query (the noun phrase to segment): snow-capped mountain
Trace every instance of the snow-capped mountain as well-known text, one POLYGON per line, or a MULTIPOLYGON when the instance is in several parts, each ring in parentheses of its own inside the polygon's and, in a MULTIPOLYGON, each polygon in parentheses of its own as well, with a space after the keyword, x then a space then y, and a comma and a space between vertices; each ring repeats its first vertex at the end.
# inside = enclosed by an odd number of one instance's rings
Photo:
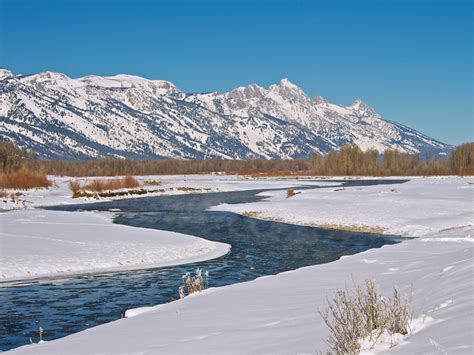
POLYGON ((20 146, 33 149, 45 158, 86 158, 108 156, 138 158, 228 158, 232 159, 259 158, 287 158, 308 157, 314 152, 324 153, 347 144, 356 144, 363 148, 374 148, 381 151, 387 148, 396 148, 408 152, 431 151, 438 154, 449 151, 451 147, 403 125, 385 120, 361 100, 357 100, 350 106, 338 106, 321 97, 311 98, 286 78, 266 89, 254 84, 224 93, 187 94, 182 92, 171 82, 160 80, 151 80, 129 75, 118 75, 109 77, 91 76, 74 79, 60 73, 47 72, 31 75, 14 75, 8 70, 0 69, 0 138, 15 141, 20 146))

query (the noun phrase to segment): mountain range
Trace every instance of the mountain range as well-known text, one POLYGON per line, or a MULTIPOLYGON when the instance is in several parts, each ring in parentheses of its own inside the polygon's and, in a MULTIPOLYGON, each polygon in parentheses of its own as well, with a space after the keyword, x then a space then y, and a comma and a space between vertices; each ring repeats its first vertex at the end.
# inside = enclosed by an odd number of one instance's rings
POLYGON ((72 159, 86 159, 106 156, 143 159, 168 158, 193 159, 217 158, 232 159, 262 158, 269 159, 310 157, 313 152, 326 153, 347 144, 357 144, 363 149, 374 148, 381 152, 389 147, 412 153, 446 154, 452 147, 406 126, 383 118, 362 100, 357 100, 350 106, 336 105, 319 96, 311 98, 300 88, 286 79, 266 88, 253 84, 224 93, 186 93, 179 90, 173 83, 162 80, 150 80, 132 75, 90 76, 74 79, 60 73, 46 72, 29 75, 15 75, 7 69, 0 69, 0 139, 13 141, 22 147, 32 149, 43 158, 72 159))

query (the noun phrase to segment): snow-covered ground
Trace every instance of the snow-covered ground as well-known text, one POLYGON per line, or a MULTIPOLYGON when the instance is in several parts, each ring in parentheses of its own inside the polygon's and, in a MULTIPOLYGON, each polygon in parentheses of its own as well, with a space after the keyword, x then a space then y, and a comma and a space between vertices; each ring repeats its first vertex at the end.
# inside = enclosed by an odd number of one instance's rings
POLYGON ((390 295, 394 286, 399 286, 404 294, 412 292, 413 314, 417 324, 412 333, 391 349, 383 348, 389 344, 381 344, 382 351, 405 354, 422 353, 473 354, 474 292, 473 259, 474 223, 474 178, 443 178, 416 178, 406 184, 323 190, 305 190, 289 199, 281 192, 268 192, 269 200, 248 204, 216 207, 221 210, 233 210, 238 212, 259 211, 266 217, 278 218, 293 223, 328 225, 361 225, 382 227, 389 233, 399 233, 416 238, 343 258, 333 263, 308 267, 239 284, 209 290, 168 304, 160 305, 129 318, 116 321, 53 341, 15 349, 11 353, 62 354, 66 352, 86 354, 111 353, 134 354, 181 353, 314 353, 328 349, 323 340, 329 333, 318 312, 335 290, 352 285, 354 279, 359 282, 367 278, 374 279, 384 294, 390 295))
POLYGON ((238 191, 254 189, 262 189, 281 188, 311 184, 319 185, 339 185, 330 181, 315 181, 315 177, 302 180, 288 179, 254 179, 237 176, 213 175, 179 175, 161 176, 140 176, 136 177, 142 188, 150 192, 146 195, 128 195, 109 198, 72 198, 72 193, 69 187, 69 181, 76 181, 82 184, 96 180, 114 179, 117 177, 94 177, 78 178, 49 176, 54 185, 49 189, 17 190, 7 190, 7 196, 0 199, 0 211, 6 210, 32 208, 40 206, 86 203, 116 199, 133 198, 148 196, 174 195, 178 194, 216 192, 238 191), (10 195, 20 193, 13 201, 10 195), (146 184, 154 182, 160 184, 146 184), (193 190, 186 191, 187 187, 193 190))
MULTIPOLYGON (((159 231, 113 224, 108 213, 45 211, 34 207, 52 205, 96 202, 96 198, 72 198, 72 193, 69 188, 69 182, 73 178, 61 177, 51 177, 53 184, 52 188, 23 191, 8 191, 9 196, 18 192, 22 193, 13 201, 9 198, 4 199, 0 204, 3 210, 12 210, 6 213, 0 213, 0 285, 4 282, 46 277, 58 277, 80 274, 150 268, 180 264, 211 259, 225 254, 231 249, 229 245, 209 241, 199 238, 166 231, 159 231)), ((141 183, 159 181, 161 185, 147 185, 142 188, 162 191, 146 195, 180 194, 193 192, 200 193, 212 191, 229 191, 297 185, 298 181, 263 181, 257 182, 233 176, 147 176, 138 178, 141 183), (191 188, 190 192, 182 191, 177 188, 191 188)), ((81 183, 88 181, 107 178, 81 178, 81 183)), ((120 196, 120 198, 138 198, 144 195, 120 196)), ((98 201, 110 200, 110 198, 103 198, 98 201)))
POLYGON ((271 218, 295 224, 350 227, 355 226, 379 227, 387 233, 401 235, 418 236, 449 228, 472 225, 474 221, 473 205, 474 187, 474 178, 452 178, 441 177, 437 178, 412 178, 408 183, 397 185, 383 185, 345 188, 337 187, 329 189, 319 189, 296 191, 300 193, 288 199, 285 191, 271 191, 262 193, 267 199, 256 203, 246 204, 221 205, 213 208, 214 210, 227 211, 243 214, 253 214, 261 218, 271 218))
POLYGON ((77 274, 138 269, 180 264, 210 259, 226 254, 231 247, 227 244, 208 241, 201 238, 165 231, 160 231, 114 224, 106 215, 89 212, 67 212, 36 210, 24 210, 0 214, 0 282, 29 279, 50 276, 54 277, 77 274))

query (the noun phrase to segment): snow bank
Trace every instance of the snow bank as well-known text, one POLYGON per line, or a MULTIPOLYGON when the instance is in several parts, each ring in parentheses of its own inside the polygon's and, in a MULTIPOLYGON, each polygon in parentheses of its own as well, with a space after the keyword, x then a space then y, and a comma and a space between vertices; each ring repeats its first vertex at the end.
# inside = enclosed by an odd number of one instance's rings
POLYGON ((399 286, 403 294, 412 293, 415 328, 413 334, 400 339, 397 346, 390 348, 385 344, 379 344, 376 349, 368 349, 371 353, 384 352, 405 354, 420 353, 473 353, 474 287, 473 268, 473 179, 449 178, 419 178, 405 184, 385 186, 305 191, 286 200, 285 192, 268 192, 269 200, 244 205, 220 206, 219 210, 246 211, 261 211, 271 217, 277 217, 296 223, 320 224, 377 225, 392 233, 398 231, 407 235, 423 237, 345 257, 333 263, 307 267, 273 276, 262 277, 254 281, 213 289, 174 302, 132 312, 133 317, 116 321, 50 342, 14 349, 13 354, 60 354, 72 350, 79 354, 118 353, 134 354, 179 353, 293 353, 316 353, 327 348, 323 340, 329 333, 317 310, 326 306, 326 297, 332 295, 336 290, 368 278, 375 280, 383 294, 390 294, 394 286, 399 286))
POLYGON ((212 210, 227 211, 243 214, 254 213, 263 218, 267 217, 297 224, 329 226, 355 227, 359 226, 378 227, 387 233, 410 236, 418 236, 430 234, 440 230, 461 226, 474 226, 473 200, 474 192, 474 178, 465 178, 449 177, 447 178, 415 178, 407 183, 394 185, 383 185, 360 187, 336 187, 332 189, 323 189, 305 190, 290 198, 286 198, 286 191, 274 191, 262 193, 269 198, 256 203, 214 206, 212 210))
MULTIPOLYGON (((367 278, 375 279, 383 293, 390 294, 394 285, 399 285, 403 294, 413 292, 413 310, 415 318, 421 320, 413 335, 404 339, 389 351, 402 354, 425 353, 472 353, 473 312, 472 243, 426 242, 416 239, 343 258, 337 262, 309 267, 226 287, 210 289, 200 294, 167 304, 157 306, 132 318, 119 320, 44 344, 22 347, 12 351, 13 354, 61 354, 70 349, 79 354, 119 353, 126 354, 211 353, 219 354, 228 353, 252 354, 257 353, 316 353, 327 348, 322 338, 327 336, 328 332, 318 313, 318 308, 326 306, 326 295, 332 295, 336 289, 352 284, 352 277, 360 282, 367 278)), ((474 231, 462 229, 443 234, 442 239, 470 234, 474 231)))
POLYGON ((137 180, 142 184, 141 188, 150 191, 145 195, 129 195, 112 197, 92 198, 73 198, 68 182, 78 180, 81 184, 98 179, 113 179, 117 177, 84 177, 80 178, 49 176, 54 185, 48 189, 16 190, 6 190, 8 196, 0 199, 0 210, 26 209, 41 206, 47 206, 65 204, 72 204, 89 203, 119 199, 136 198, 154 196, 195 193, 240 191, 254 189, 267 189, 292 187, 304 185, 326 186, 336 186, 340 184, 332 181, 315 181, 313 177, 301 180, 291 179, 255 179, 238 176, 214 175, 160 175, 156 176, 136 176, 137 180), (147 182, 159 182, 159 185, 148 185, 147 182), (12 200, 11 195, 17 193, 21 194, 12 200))
POLYGON ((113 224, 107 215, 90 212, 65 212, 38 210, 22 210, 0 214, 0 282, 36 278, 50 276, 54 277, 67 275, 148 268, 180 264, 210 259, 226 254, 231 247, 227 244, 208 241, 201 238, 165 231, 160 231, 113 224))

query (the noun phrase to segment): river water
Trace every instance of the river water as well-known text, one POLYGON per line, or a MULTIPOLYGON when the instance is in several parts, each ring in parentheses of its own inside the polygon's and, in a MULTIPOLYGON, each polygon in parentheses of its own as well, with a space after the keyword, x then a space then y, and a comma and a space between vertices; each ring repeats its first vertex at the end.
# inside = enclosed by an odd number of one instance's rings
MULTIPOLYGON (((0 350, 5 350, 27 344, 31 336, 36 342, 39 325, 44 329, 43 339, 51 340, 120 318, 124 311, 131 308, 165 303, 179 298, 178 289, 184 272, 192 272, 199 267, 209 271, 209 286, 214 287, 252 280, 262 275, 271 275, 305 266, 331 262, 343 256, 399 242, 400 238, 396 236, 381 235, 329 230, 254 219, 226 212, 206 211, 209 207, 225 203, 229 204, 260 201, 263 197, 257 196, 262 190, 245 191, 139 198, 84 205, 55 206, 49 209, 76 211, 80 210, 115 211, 114 222, 134 226, 166 230, 199 236, 211 240, 232 244, 232 249, 228 254, 217 259, 185 265, 99 275, 91 275, 62 279, 44 279, 8 287, 0 288, 0 350)), ((366 185, 400 183, 400 180, 349 180, 342 183, 348 185, 366 185)))

